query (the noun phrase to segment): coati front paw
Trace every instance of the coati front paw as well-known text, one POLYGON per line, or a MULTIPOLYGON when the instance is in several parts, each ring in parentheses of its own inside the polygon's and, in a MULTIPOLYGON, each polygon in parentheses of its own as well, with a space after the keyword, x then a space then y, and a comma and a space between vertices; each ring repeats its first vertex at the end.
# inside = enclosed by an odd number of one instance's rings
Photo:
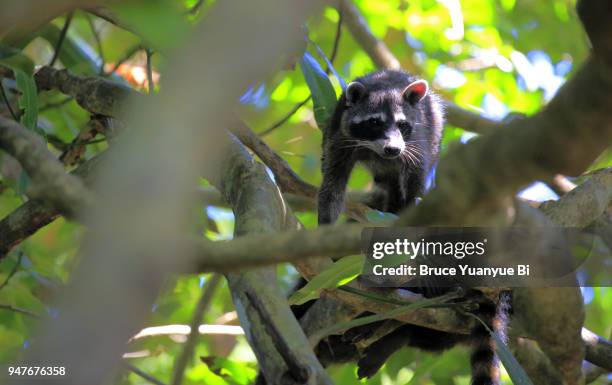
POLYGON ((374 343, 367 348, 366 348, 362 356, 359 360, 357 364, 358 370, 357 374, 359 379, 369 378, 375 375, 389 358, 389 354, 386 354, 386 352, 380 349, 380 344, 374 343))

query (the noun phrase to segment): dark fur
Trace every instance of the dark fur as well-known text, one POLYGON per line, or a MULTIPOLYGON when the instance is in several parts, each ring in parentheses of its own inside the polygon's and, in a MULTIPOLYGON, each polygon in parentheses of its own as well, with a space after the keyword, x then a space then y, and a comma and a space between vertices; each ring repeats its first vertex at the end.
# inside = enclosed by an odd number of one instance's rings
POLYGON ((433 164, 437 161, 443 125, 441 105, 436 95, 430 92, 420 101, 414 104, 402 99, 401 93, 406 87, 417 79, 411 75, 398 71, 381 71, 356 79, 367 88, 367 93, 362 100, 352 105, 347 105, 347 96, 344 92, 337 104, 331 123, 323 132, 323 144, 322 167, 323 179, 318 198, 319 224, 334 223, 343 207, 346 187, 351 172, 357 161, 362 163, 372 172, 377 189, 372 206, 383 211, 395 213, 412 204, 417 196, 424 192, 425 179, 433 164), (362 146, 355 147, 354 139, 366 142, 382 138, 395 126, 401 130, 405 142, 411 149, 396 159, 385 159, 370 149, 362 146), (379 111, 393 117, 393 109, 400 107, 409 125, 398 126, 392 119, 377 127, 367 127, 367 121, 352 127, 349 123, 352 117, 379 111))
MULTIPOLYGON (((343 209, 346 186, 351 172, 356 162, 361 162, 371 171, 377 190, 371 206, 383 211, 395 213, 413 204, 416 197, 424 193, 425 179, 438 158, 439 148, 443 125, 442 105, 436 95, 430 92, 421 99, 406 96, 402 91, 418 79, 411 75, 398 71, 380 71, 355 80, 365 87, 357 87, 357 93, 343 94, 338 102, 330 125, 324 129, 322 165, 323 180, 318 197, 318 224, 333 224, 343 209), (388 137, 391 131, 398 129, 409 151, 390 159, 373 150, 369 144, 388 137), (373 119, 351 123, 355 117, 369 116, 381 112, 385 118, 382 123, 373 119), (394 116, 404 116, 403 121, 394 116)), ((373 376, 393 353, 404 346, 413 346, 427 351, 440 352, 461 343, 471 344, 472 385, 498 385, 497 363, 494 352, 494 343, 486 328, 479 323, 469 336, 465 336, 442 332, 414 325, 404 325, 370 345, 363 353, 358 363, 360 378, 373 376)), ((318 345, 317 351, 325 363, 337 362, 357 354, 351 341, 334 336, 318 345)), ((476 313, 492 330, 504 331, 505 308, 486 299, 476 313)), ((433 296, 426 288, 420 291, 427 296, 433 296)), ((372 323, 371 330, 377 326, 372 323)))
MULTIPOLYGON (((470 360, 472 375, 471 385, 499 385, 499 374, 498 361, 494 352, 495 346, 494 342, 485 326, 478 321, 469 335, 461 335, 434 330, 411 324, 407 324, 402 326, 378 340, 366 348, 358 362, 358 376, 361 378, 373 376, 382 366, 393 353, 405 346, 415 347, 430 352, 441 352, 460 344, 469 346, 472 350, 470 360)), ((482 300, 476 313, 481 320, 487 324, 488 328, 497 332, 503 339, 506 326, 510 297, 509 293, 504 292, 496 303, 487 299, 482 300)))

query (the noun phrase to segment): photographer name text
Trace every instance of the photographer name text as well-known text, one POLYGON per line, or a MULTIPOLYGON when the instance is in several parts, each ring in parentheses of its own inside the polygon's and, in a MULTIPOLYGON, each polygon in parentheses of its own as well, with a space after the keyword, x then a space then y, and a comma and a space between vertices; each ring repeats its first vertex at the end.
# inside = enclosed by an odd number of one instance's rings
POLYGON ((482 276, 495 278, 501 276, 529 276, 530 272, 530 268, 528 264, 522 265, 521 264, 514 267, 473 267, 465 264, 461 264, 456 267, 433 267, 425 265, 413 266, 402 265, 393 267, 385 267, 382 265, 374 265, 372 268, 372 274, 379 276, 448 276, 482 276))

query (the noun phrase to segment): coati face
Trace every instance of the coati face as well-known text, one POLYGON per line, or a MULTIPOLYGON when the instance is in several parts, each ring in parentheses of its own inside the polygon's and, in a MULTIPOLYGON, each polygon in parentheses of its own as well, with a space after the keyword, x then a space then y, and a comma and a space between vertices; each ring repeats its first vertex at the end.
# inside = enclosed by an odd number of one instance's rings
POLYGON ((418 104, 426 97, 428 90, 428 83, 424 80, 419 80, 408 82, 407 78, 398 79, 394 78, 381 78, 390 74, 382 74, 380 78, 364 78, 350 83, 345 90, 346 108, 342 121, 342 130, 355 147, 363 147, 375 152, 379 156, 386 159, 396 159, 407 150, 407 144, 411 141, 419 141, 419 135, 414 131, 420 123, 422 114, 418 104))

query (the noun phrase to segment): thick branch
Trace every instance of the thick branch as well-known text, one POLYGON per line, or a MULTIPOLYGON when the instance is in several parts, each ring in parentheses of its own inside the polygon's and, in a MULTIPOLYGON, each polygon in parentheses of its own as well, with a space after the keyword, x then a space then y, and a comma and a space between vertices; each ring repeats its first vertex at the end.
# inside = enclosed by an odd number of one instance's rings
POLYGON ((277 154, 258 136, 243 123, 237 123, 233 131, 243 144, 252 150, 273 172, 277 183, 283 192, 301 195, 312 198, 316 197, 318 189, 314 186, 303 181, 290 167, 286 161, 277 154))
MULTIPOLYGON (((288 306, 283 295, 275 283, 276 279, 275 268, 271 267, 251 270, 242 274, 232 273, 227 275, 228 282, 236 308, 247 337, 257 357, 264 375, 269 383, 282 383, 288 375, 297 379, 305 377, 318 384, 328 384, 332 383, 310 347, 307 339, 288 306)), ((245 234, 263 232, 272 235, 286 227, 292 215, 285 205, 279 190, 269 178, 263 166, 254 161, 236 140, 229 144, 229 151, 219 175, 211 179, 220 189, 234 211, 236 224, 235 233, 239 241, 245 234)), ((259 244, 250 251, 259 250, 259 244)))
POLYGON ((68 96, 74 97, 79 105, 86 110, 92 113, 108 116, 117 117, 120 112, 122 103, 129 97, 133 97, 141 94, 128 87, 116 82, 113 82, 102 77, 83 77, 74 75, 65 70, 59 70, 49 67, 42 67, 35 75, 35 79, 39 90, 47 90, 56 89, 68 96))
POLYGON ((612 372, 612 343, 611 341, 599 336, 585 328, 582 328, 582 338, 586 346, 586 359, 590 362, 605 369, 612 372))
POLYGON ((40 199, 54 207, 63 214, 73 218, 79 211, 92 203, 91 193, 85 188, 80 179, 65 172, 63 166, 47 149, 41 140, 33 133, 12 120, 0 117, 0 147, 19 161, 32 180, 32 185, 28 189, 28 195, 34 199, 40 199))
POLYGON ((612 67, 612 25, 610 24, 608 16, 612 13, 612 3, 606 0, 580 0, 577 4, 577 8, 578 14, 591 41, 595 54, 607 61, 612 67))
MULTIPOLYGON (((11 249, 32 235, 41 228, 55 220, 61 214, 56 208, 46 205, 38 200, 30 200, 14 210, 0 221, 0 261, 5 257, 11 249)), ((93 171, 97 166, 101 159, 100 155, 89 160, 81 165, 70 174, 83 178, 85 184, 89 184, 93 178, 93 171)))
POLYGON ((7 0, 0 2, 0 39, 5 44, 10 44, 18 41, 25 36, 37 30, 55 18, 63 15, 79 7, 84 7, 98 5, 108 4, 110 1, 98 0, 7 0))
POLYGON ((340 257, 360 252, 361 232, 362 226, 354 224, 341 226, 324 226, 310 230, 295 230, 272 234, 254 234, 237 238, 231 241, 216 241, 200 240, 196 241, 202 253, 198 259, 197 272, 218 271, 225 272, 285 262, 293 262, 312 257, 340 257))
POLYGON ((555 224, 562 226, 584 227, 593 222, 594 218, 598 218, 608 207, 612 201, 612 167, 595 174, 582 184, 571 191, 561 200, 546 202, 539 207, 555 224))

